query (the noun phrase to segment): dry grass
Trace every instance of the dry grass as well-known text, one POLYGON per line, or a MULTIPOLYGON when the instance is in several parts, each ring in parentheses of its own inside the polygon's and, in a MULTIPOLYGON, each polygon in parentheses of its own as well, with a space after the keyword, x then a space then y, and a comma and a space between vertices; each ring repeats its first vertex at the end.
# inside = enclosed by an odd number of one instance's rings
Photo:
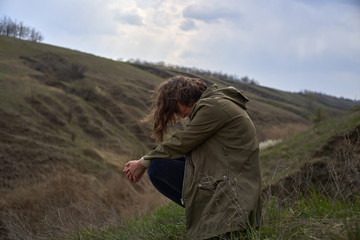
POLYGON ((166 200, 160 196, 151 185, 146 177, 139 183, 135 185, 128 182, 121 173, 110 173, 99 178, 84 175, 75 171, 71 170, 66 172, 59 172, 45 182, 41 182, 30 186, 26 186, 15 189, 1 198, 0 205, 0 210, 1 214, 0 221, 1 238, 18 239, 47 239, 58 236, 69 236, 85 228, 100 228, 104 226, 109 226, 116 225, 130 218, 142 215, 149 212, 166 200))
POLYGON ((296 168, 297 170, 291 172, 276 182, 268 186, 265 191, 269 191, 270 195, 282 198, 291 198, 312 192, 314 189, 319 192, 322 192, 331 197, 338 199, 347 199, 351 196, 360 196, 360 125, 353 130, 343 136, 337 136, 332 138, 324 145, 316 151, 311 160, 296 168))

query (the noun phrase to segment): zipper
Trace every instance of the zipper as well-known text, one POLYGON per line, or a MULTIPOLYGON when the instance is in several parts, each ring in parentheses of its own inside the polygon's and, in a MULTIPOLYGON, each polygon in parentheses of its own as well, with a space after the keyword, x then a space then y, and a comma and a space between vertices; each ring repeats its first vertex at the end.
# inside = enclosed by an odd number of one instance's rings
POLYGON ((185 162, 184 173, 182 187, 182 192, 180 201, 183 206, 185 207, 184 191, 185 184, 185 180, 187 165, 187 157, 185 157, 185 162))

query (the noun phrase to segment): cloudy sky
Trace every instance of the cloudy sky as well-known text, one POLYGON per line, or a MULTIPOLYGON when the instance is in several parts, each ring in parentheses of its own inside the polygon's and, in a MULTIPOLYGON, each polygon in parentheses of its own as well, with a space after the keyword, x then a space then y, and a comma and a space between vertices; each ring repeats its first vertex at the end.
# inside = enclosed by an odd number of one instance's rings
POLYGON ((247 76, 254 79, 264 86, 294 92, 309 90, 345 98, 360 100, 360 0, 175 0, 0 0, 0 17, 7 16, 37 29, 44 37, 44 43, 70 48, 116 60, 139 59, 154 62, 163 61, 168 64, 192 67, 235 75, 239 77, 247 76))

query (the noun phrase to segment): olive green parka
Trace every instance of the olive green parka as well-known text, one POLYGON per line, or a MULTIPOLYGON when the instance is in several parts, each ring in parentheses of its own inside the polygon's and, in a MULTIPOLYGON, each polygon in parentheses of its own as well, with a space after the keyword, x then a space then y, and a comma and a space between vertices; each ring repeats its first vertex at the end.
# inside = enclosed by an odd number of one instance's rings
POLYGON ((162 158, 175 159, 187 155, 186 162, 183 189, 183 201, 185 206, 186 224, 187 233, 190 239, 204 239, 234 231, 242 231, 250 227, 258 226, 261 218, 261 202, 260 198, 261 184, 261 178, 259 160, 259 150, 255 127, 245 110, 248 99, 239 91, 232 87, 220 89, 214 84, 204 92, 199 101, 195 104, 189 117, 190 121, 184 130, 178 131, 169 139, 161 143, 154 149, 144 156, 144 159, 162 158))

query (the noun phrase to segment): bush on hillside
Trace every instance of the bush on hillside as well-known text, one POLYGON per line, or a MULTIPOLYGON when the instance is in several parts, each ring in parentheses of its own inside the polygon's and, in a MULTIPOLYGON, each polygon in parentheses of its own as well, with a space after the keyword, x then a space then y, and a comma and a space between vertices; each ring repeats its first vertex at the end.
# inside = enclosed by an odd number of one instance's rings
POLYGON ((78 63, 74 63, 67 60, 55 54, 48 54, 42 55, 36 57, 20 56, 24 63, 31 68, 44 74, 47 80, 51 80, 67 82, 72 82, 72 81, 85 78, 85 73, 87 69, 85 65, 78 63))

